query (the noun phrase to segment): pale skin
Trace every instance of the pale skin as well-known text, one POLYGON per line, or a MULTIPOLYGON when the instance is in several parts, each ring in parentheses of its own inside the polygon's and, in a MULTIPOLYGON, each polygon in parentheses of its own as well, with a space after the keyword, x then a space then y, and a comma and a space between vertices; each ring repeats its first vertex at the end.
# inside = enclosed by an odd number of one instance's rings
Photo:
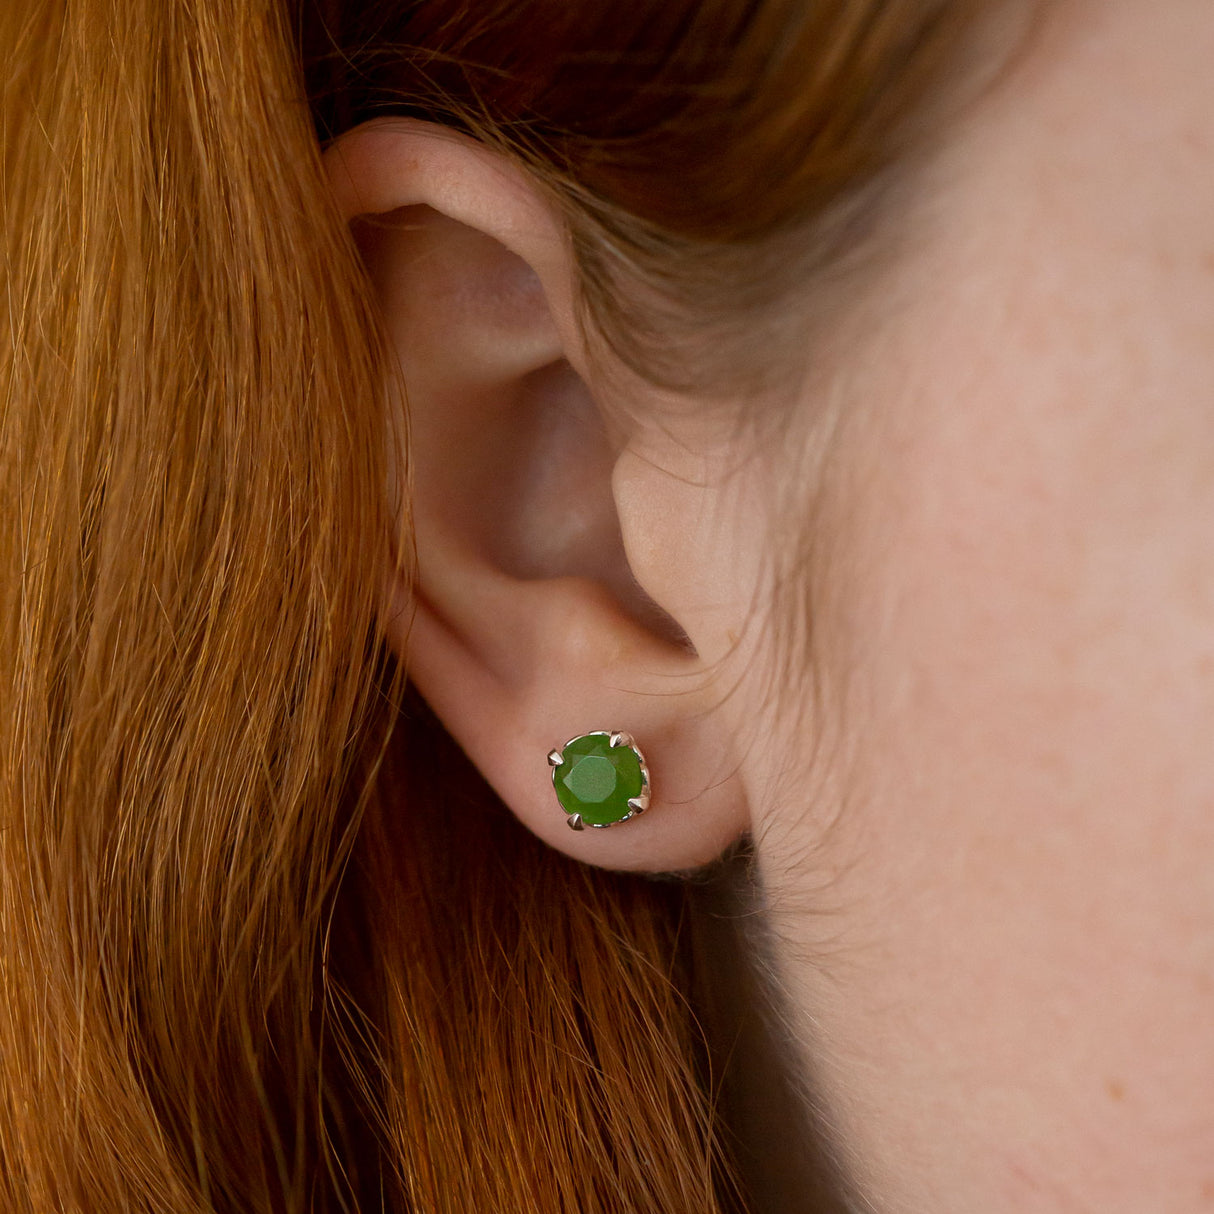
MULTIPOLYGON (((916 172, 906 242, 869 285, 826 353, 841 421, 830 436, 830 480, 806 488, 828 554, 813 654, 824 695, 804 716, 773 708, 767 672, 789 664, 750 623, 764 602, 762 555, 788 536, 766 507, 787 451, 738 451, 738 430, 719 413, 593 369, 573 317, 570 265, 559 222, 533 183, 476 146, 412 123, 359 129, 328 154, 336 196, 347 217, 393 213, 393 227, 361 237, 409 383, 419 563, 417 612, 390 611, 393 637, 436 710, 519 817, 542 838, 589 863, 661 869, 704 863, 745 830, 754 833, 803 1056, 866 1202, 888 1214, 1011 1214, 1023 1211, 1179 1214, 1214 1208, 1214 72, 1214 15, 1202 0, 1058 3, 1027 58, 951 127, 937 157, 916 172), (617 830, 568 832, 552 796, 545 756, 555 743, 591 728, 627 728, 645 745, 655 779, 653 809, 617 830), (654 627, 631 589, 623 558, 638 582, 693 642, 694 656, 654 627), (594 405, 627 404, 628 431, 595 441, 594 405), (585 380, 542 370, 566 358, 585 380)), ((808 442, 823 402, 798 398, 808 442)))

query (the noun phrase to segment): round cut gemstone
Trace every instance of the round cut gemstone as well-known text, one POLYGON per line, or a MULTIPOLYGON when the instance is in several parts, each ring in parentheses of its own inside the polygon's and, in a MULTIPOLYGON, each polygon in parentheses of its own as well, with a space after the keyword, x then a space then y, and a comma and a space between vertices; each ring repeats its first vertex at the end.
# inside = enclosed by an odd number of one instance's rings
POLYGON ((645 786, 640 754, 630 745, 611 746, 609 732, 595 732, 574 739, 561 750, 562 763, 553 768, 553 781, 558 799, 568 815, 578 814, 588 826, 606 826, 621 821, 633 812, 627 801, 641 796, 645 786))

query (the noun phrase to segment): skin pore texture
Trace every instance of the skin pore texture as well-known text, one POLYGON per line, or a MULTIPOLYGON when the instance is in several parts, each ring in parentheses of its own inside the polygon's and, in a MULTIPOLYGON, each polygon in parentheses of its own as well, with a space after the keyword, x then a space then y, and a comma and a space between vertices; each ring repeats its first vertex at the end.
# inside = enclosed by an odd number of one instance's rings
POLYGON ((420 689, 506 802, 541 838, 590 863, 659 870, 704 864, 744 831, 752 832, 803 1067, 862 1201, 889 1214, 1097 1211, 1170 1214, 1214 1208, 1214 336, 1214 19, 1201 1, 1107 0, 1053 5, 1022 59, 959 118, 908 187, 898 249, 816 347, 790 434, 823 450, 821 483, 805 486, 822 565, 812 569, 814 685, 752 620, 770 599, 761 554, 794 535, 771 501, 796 461, 786 447, 741 452, 736 415, 659 393, 588 351, 577 324, 572 266, 554 213, 525 177, 469 141, 396 120, 359 128, 328 153, 337 201, 354 224, 408 383, 419 602, 396 601, 392 634, 420 689), (543 755, 571 735, 594 728, 629 728, 645 746, 656 782, 653 810, 621 829, 569 833, 552 798, 543 755), (773 699, 773 677, 795 690, 773 699))

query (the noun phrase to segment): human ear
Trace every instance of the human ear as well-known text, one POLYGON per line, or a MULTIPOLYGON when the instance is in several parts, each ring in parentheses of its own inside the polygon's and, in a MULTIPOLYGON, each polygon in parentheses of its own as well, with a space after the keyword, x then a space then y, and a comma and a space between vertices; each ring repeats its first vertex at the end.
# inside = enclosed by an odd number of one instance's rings
POLYGON ((687 869, 713 859, 749 825, 729 727, 717 706, 724 690, 691 642, 695 621, 679 619, 679 553, 686 540, 677 484, 665 495, 637 492, 637 460, 625 434, 610 434, 598 407, 575 307, 574 271, 564 226, 542 190, 514 163, 465 137, 415 120, 372 121, 343 137, 325 153, 335 198, 359 241, 401 367, 408 424, 417 584, 403 572, 387 596, 387 634, 421 693, 507 805, 535 833, 566 853, 609 867, 661 870, 687 869), (575 736, 601 730, 631 733, 649 765, 652 798, 645 812, 608 828, 573 831, 555 795, 548 755, 575 736))

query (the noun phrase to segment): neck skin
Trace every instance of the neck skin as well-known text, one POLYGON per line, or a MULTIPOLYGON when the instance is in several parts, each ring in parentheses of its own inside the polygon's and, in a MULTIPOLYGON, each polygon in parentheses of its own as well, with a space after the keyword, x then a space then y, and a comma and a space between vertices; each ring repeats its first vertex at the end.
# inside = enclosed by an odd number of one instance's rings
POLYGON ((729 1131, 747 1214, 785 1214, 789 1211, 811 1210, 816 1214, 843 1214, 849 1207, 842 1174, 826 1129, 815 1111, 815 1099, 798 1070, 798 1033, 775 971, 774 950, 751 849, 746 846, 691 883, 691 937, 697 982, 693 1001, 710 1045, 721 1116, 729 1131))

